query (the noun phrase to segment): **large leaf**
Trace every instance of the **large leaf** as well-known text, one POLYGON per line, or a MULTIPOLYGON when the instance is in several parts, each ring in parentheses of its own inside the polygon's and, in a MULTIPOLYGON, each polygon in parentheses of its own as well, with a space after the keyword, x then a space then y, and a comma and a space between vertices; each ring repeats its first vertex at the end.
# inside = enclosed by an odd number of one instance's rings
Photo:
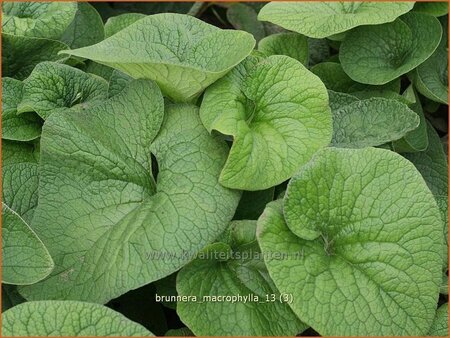
POLYGON ((2 336, 66 336, 70 337, 77 336, 153 336, 153 334, 140 325, 131 321, 122 315, 108 308, 101 305, 74 301, 40 301, 36 302, 29 302, 18 305, 3 313, 2 318, 2 336))
POLYGON ((308 161, 316 150, 329 144, 331 137, 331 115, 328 105, 328 95, 323 83, 299 62, 287 56, 271 56, 265 59, 250 57, 224 78, 209 87, 204 96, 200 111, 202 122, 209 131, 216 130, 226 135, 232 135, 234 139, 230 154, 220 177, 220 182, 227 187, 248 190, 262 190, 280 183, 289 178, 302 165, 308 161))
POLYGON ((60 39, 73 49, 83 47, 97 43, 104 39, 105 35, 103 22, 99 14, 92 5, 86 2, 79 2, 76 14, 74 19, 64 32, 64 33, 60 39))
POLYGON ((2 5, 2 30, 4 33, 22 36, 52 39, 59 39, 65 30, 74 19, 77 8, 77 2, 27 2, 5 1, 2 5))
POLYGON ((433 197, 422 178, 413 165, 394 152, 377 148, 354 149, 328 148, 319 152, 289 183, 283 206, 281 202, 270 203, 258 221, 258 238, 268 270, 280 293, 292 294, 293 300, 291 307, 301 320, 308 324, 321 335, 346 336, 394 336, 425 335, 432 323, 437 303, 442 273, 441 247, 443 238, 439 210, 433 197), (279 260, 265 253, 280 252, 287 258, 279 260))
POLYGON ((429 58, 438 46, 441 39, 442 29, 438 20, 434 17, 422 13, 411 12, 391 23, 372 27, 367 26, 359 27, 348 33, 346 38, 341 45, 339 57, 344 70, 353 80, 363 83, 378 85, 384 84, 410 71, 429 58))
POLYGON ((42 62, 36 66, 31 74, 24 82, 23 93, 23 97, 17 108, 18 113, 34 111, 42 118, 46 119, 53 113, 88 102, 107 98, 108 83, 103 79, 97 76, 89 74, 75 68, 66 65, 50 62, 42 62))
POLYGON ((32 113, 17 115, 17 107, 22 98, 23 87, 23 83, 17 80, 10 78, 2 78, 2 139, 21 141, 29 141, 40 137, 42 121, 36 114, 32 113))
POLYGON ((376 25, 392 21, 413 8, 414 2, 391 2, 387 3, 377 2, 319 2, 315 1, 307 2, 282 2, 274 1, 263 7, 258 16, 259 20, 269 21, 282 27, 302 34, 314 38, 322 38, 347 31, 355 27, 363 25, 376 25))
POLYGON ((189 101, 194 99, 208 86, 223 76, 236 65, 249 55, 255 45, 255 41, 251 35, 242 31, 223 30, 203 22, 193 17, 185 15, 165 13, 152 15, 138 21, 96 45, 79 49, 65 51, 65 53, 80 57, 84 57, 115 68, 135 78, 143 78, 155 80, 164 94, 176 101, 189 101))
POLYGON ((127 89, 110 99, 82 110, 53 113, 44 125, 41 144, 41 177, 39 191, 39 203, 32 226, 48 248, 55 262, 55 269, 48 279, 36 284, 21 288, 21 293, 29 299, 65 299, 88 300, 102 303, 174 272, 189 261, 189 256, 183 252, 195 253, 212 241, 223 231, 232 217, 239 199, 239 193, 222 187, 217 181, 227 154, 227 145, 209 136, 198 118, 198 110, 192 106, 183 105, 170 107, 157 137, 163 117, 163 99, 157 86, 149 80, 132 81, 127 89), (159 169, 157 177, 152 176, 151 153, 155 155, 159 169))
POLYGON ((419 124, 419 116, 406 105, 395 100, 374 97, 369 99, 355 101, 349 104, 345 104, 336 109, 332 109, 333 117, 333 131, 332 144, 338 147, 357 148, 361 148, 369 146, 376 146, 402 138, 409 132, 417 128, 419 124))
POLYGON ((6 204, 2 203, 2 282, 8 284, 23 285, 36 283, 49 275, 54 265, 51 257, 48 251, 42 242, 31 229, 27 223, 13 210, 9 208, 6 204))
POLYGON ((430 336, 439 336, 448 337, 448 321, 449 323, 448 314, 448 303, 445 303, 438 308, 436 312, 435 318, 431 327, 427 335, 430 336))
POLYGON ((198 258, 183 268, 179 273, 177 279, 177 289, 180 296, 197 296, 197 302, 178 302, 177 312, 184 323, 198 336, 212 335, 223 336, 293 336, 306 329, 306 325, 299 321, 286 303, 280 302, 280 294, 271 280, 260 254, 255 234, 256 226, 256 221, 239 221, 231 223, 231 239, 229 243, 218 242, 208 246, 200 253, 198 258))
POLYGON ((65 44, 58 41, 46 39, 12 35, 10 34, 2 33, 2 76, 10 77, 21 80, 25 79, 32 71, 37 64, 43 61, 62 61, 68 58, 66 56, 58 55, 58 52, 69 47, 65 44))
POLYGON ((289 32, 287 33, 283 33, 273 34, 266 37, 260 41, 258 45, 258 49, 268 55, 284 55, 289 56, 299 61, 305 65, 309 64, 308 63, 308 42, 306 37, 296 33, 289 32))

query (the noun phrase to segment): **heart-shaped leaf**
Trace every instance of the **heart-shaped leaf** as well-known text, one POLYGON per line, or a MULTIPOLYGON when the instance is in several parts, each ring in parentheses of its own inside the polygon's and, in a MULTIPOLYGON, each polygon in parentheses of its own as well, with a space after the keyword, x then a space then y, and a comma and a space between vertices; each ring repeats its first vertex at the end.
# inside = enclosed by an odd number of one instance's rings
POLYGON ((241 31, 223 30, 208 24, 191 16, 167 13, 149 16, 136 22, 110 37, 95 45, 74 50, 65 50, 66 54, 87 58, 120 70, 134 78, 143 78, 155 80, 164 94, 176 101, 192 101, 208 86, 223 76, 246 57, 252 50, 255 44, 254 38, 248 33, 241 31))

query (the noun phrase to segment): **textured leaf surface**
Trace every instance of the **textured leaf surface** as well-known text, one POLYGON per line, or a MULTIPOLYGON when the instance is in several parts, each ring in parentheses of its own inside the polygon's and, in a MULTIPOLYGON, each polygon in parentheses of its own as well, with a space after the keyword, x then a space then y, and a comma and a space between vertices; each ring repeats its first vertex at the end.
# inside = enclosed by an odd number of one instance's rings
POLYGON ((425 118, 420 100, 418 95, 414 91, 413 93, 415 102, 408 106, 418 115, 419 119, 419 126, 415 129, 409 132, 401 139, 397 141, 393 142, 392 146, 395 151, 400 153, 405 152, 410 152, 423 151, 427 149, 428 145, 427 127, 425 118))
POLYGON ((372 27, 368 26, 360 27, 348 33, 340 48, 339 58, 345 71, 353 80, 363 83, 378 85, 384 84, 412 70, 430 57, 437 47, 441 39, 442 31, 439 21, 434 17, 421 13, 411 12, 391 23, 372 27))
POLYGON ((432 56, 419 66, 412 72, 411 77, 417 89, 421 94, 434 101, 441 103, 448 104, 448 31, 447 33, 448 25, 448 20, 442 20, 443 35, 440 44, 432 56))
POLYGON ((21 141, 28 141, 33 140, 39 137, 41 132, 41 119, 36 114, 32 113, 17 115, 17 106, 20 102, 22 98, 23 83, 17 80, 10 78, 2 78, 2 139, 21 141))
POLYGON ((10 34, 2 33, 2 76, 10 77, 21 80, 25 79, 32 71, 37 64, 43 61, 61 61, 68 58, 65 56, 58 55, 58 52, 69 47, 65 44, 58 41, 46 39, 20 36, 15 36, 10 34))
POLYGON ((280 260, 264 257, 270 274, 280 292, 293 294, 292 308, 299 318, 322 335, 346 336, 395 335, 425 335, 432 323, 437 302, 441 277, 442 258, 441 254, 442 226, 436 202, 418 172, 410 163, 391 151, 373 148, 355 149, 328 148, 319 152, 290 182, 284 201, 270 203, 258 221, 258 240, 263 252, 281 252, 293 258, 280 260))
POLYGON ((280 183, 289 178, 300 166, 308 161, 316 150, 329 144, 331 136, 331 116, 328 105, 328 95, 322 82, 299 62, 287 56, 271 56, 262 60, 251 56, 224 78, 209 87, 205 94, 200 111, 202 122, 209 131, 216 130, 226 135, 232 135, 234 139, 230 154, 220 177, 220 182, 227 187, 246 190, 262 190, 280 183))
POLYGON ((120 70, 134 78, 143 78, 155 80, 160 87, 163 93, 176 101, 189 101, 194 99, 209 85, 223 76, 249 54, 255 45, 255 41, 251 35, 242 31, 222 30, 190 16, 166 13, 149 16, 138 21, 98 44, 92 46, 64 52, 75 56, 84 57, 120 70))
POLYGON ((429 336, 443 336, 448 337, 448 303, 445 303, 438 308, 436 312, 435 318, 431 327, 428 333, 429 336))
POLYGON ((108 96, 111 97, 120 93, 121 91, 127 87, 129 83, 133 80, 131 77, 124 73, 117 70, 114 70, 110 78, 110 79, 108 87, 108 96))
POLYGON ((44 62, 37 65, 29 77, 24 81, 23 94, 23 98, 17 109, 19 113, 34 111, 45 120, 53 113, 82 104, 92 101, 104 99, 107 97, 107 91, 108 83, 103 79, 97 76, 89 74, 75 68, 61 64, 49 62, 44 62))
POLYGON ((273 34, 266 37, 260 41, 258 45, 258 49, 268 55, 285 55, 293 58, 299 61, 305 65, 308 63, 308 42, 306 37, 296 33, 289 33, 283 33, 273 34))
POLYGON ((54 265, 51 256, 40 239, 36 235, 29 226, 16 212, 9 208, 6 204, 2 203, 2 282, 8 284, 23 285, 36 283, 46 277, 51 271, 54 265))
POLYGON ((32 144, 21 142, 15 142, 2 140, 2 201, 18 214, 29 224, 33 216, 34 210, 37 205, 38 197, 37 190, 38 192, 39 172, 38 167, 39 157, 39 151, 32 144))
POLYGON ((256 221, 239 221, 231 223, 231 243, 215 243, 206 247, 203 252, 206 257, 200 257, 187 265, 179 272, 177 280, 177 288, 179 295, 194 295, 198 297, 198 302, 178 302, 177 312, 184 323, 198 336, 208 335, 229 336, 268 336, 295 335, 306 329, 306 325, 299 321, 286 303, 274 302, 266 302, 266 295, 275 295, 279 299, 279 294, 269 276, 261 256, 257 257, 259 250, 255 235, 256 221), (258 297, 260 302, 207 302, 200 303, 204 296, 235 296, 258 297), (229 254, 228 250, 233 250, 228 259, 220 258, 229 254), (246 237, 242 238, 241 233, 246 233, 246 237))
POLYGON ((97 43, 104 39, 105 35, 103 22, 99 14, 92 5, 86 2, 77 2, 77 11, 73 20, 64 32, 61 38, 61 40, 73 49, 83 47, 97 43))
POLYGON ((2 336, 117 336, 153 336, 153 334, 140 325, 131 321, 122 315, 108 308, 101 305, 74 301, 39 301, 35 302, 29 302, 18 305, 2 314, 2 336))
POLYGON ((38 206, 32 226, 48 248, 55 262, 55 269, 49 278, 37 284, 21 288, 21 293, 31 299, 72 299, 105 302, 126 292, 161 278, 177 270, 189 260, 182 252, 195 253, 216 238, 224 229, 233 215, 239 199, 239 193, 223 188, 218 182, 219 173, 226 159, 227 145, 210 137, 200 122, 196 108, 192 106, 174 106, 168 110, 163 126, 155 139, 163 118, 163 99, 157 86, 149 80, 132 81, 126 90, 110 99, 86 109, 68 114, 64 112, 52 114, 45 124, 42 137, 41 175, 38 206), (152 176, 151 153, 155 155, 159 169, 156 187, 152 176), (155 256, 162 252, 170 253, 171 257, 155 256))
POLYGON ((4 33, 22 36, 42 38, 53 39, 59 39, 74 18, 77 10, 77 4, 74 2, 23 2, 7 1, 2 4, 2 30, 4 33))
POLYGON ((105 37, 107 38, 113 35, 127 27, 135 22, 140 19, 146 17, 146 15, 139 13, 125 13, 120 15, 109 18, 104 27, 105 31, 105 37))
POLYGON ((408 108, 408 106, 397 101, 381 98, 373 98, 359 101, 357 101, 343 106, 333 111, 333 131, 332 144, 339 147, 360 148, 380 145, 384 143, 400 139, 410 131, 416 129, 419 124, 419 117, 415 112, 408 108))
POLYGON ((314 38, 323 38, 346 31, 361 25, 376 25, 392 21, 401 15, 411 10, 414 4, 413 2, 391 2, 387 3, 373 2, 282 2, 274 1, 263 7, 258 16, 259 20, 265 21, 269 21, 282 27, 302 34, 314 38))
POLYGON ((444 223, 444 240, 446 245, 443 246, 444 251, 443 256, 446 262, 446 266, 448 266, 447 258, 448 242, 448 186, 448 160, 443 148, 438 134, 428 121, 427 125, 428 145, 426 151, 403 154, 407 159, 411 161, 422 175, 424 179, 435 198, 441 211, 441 216, 444 223))

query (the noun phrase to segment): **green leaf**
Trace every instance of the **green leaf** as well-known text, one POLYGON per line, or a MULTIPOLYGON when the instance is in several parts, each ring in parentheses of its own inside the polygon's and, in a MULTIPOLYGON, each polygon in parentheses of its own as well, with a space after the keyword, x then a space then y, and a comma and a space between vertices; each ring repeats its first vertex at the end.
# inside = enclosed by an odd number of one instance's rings
POLYGON ((327 148, 321 151, 290 181, 283 205, 280 201, 270 203, 258 221, 258 239, 270 274, 280 292, 292 294, 293 301, 290 305, 299 318, 323 336, 367 336, 380 335, 393 336, 426 335, 431 324, 437 303, 442 273, 441 245, 443 238, 439 211, 432 195, 414 166, 397 154, 388 150, 372 148, 358 149, 327 148), (267 255, 271 252, 281 252, 285 258, 280 260, 267 255))
POLYGON ((21 288, 21 292, 27 299, 66 299, 87 300, 102 303, 144 285, 173 273, 189 261, 190 256, 182 253, 195 253, 213 240, 223 231, 234 214, 240 194, 222 187, 217 181, 227 155, 226 144, 210 137, 198 118, 198 109, 193 106, 183 105, 169 107, 162 126, 163 112, 163 99, 157 85, 150 81, 136 80, 116 96, 80 111, 54 113, 45 123, 42 136, 41 149, 39 200, 32 226, 48 248, 55 262, 55 269, 48 279, 36 284, 21 288), (156 157, 159 169, 157 177, 153 179, 150 153, 156 157))
POLYGON ((65 30, 74 19, 77 8, 77 2, 23 2, 7 1, 2 4, 2 29, 3 33, 21 36, 52 39, 58 40, 65 30))
POLYGON ((110 97, 114 96, 118 94, 124 89, 128 86, 129 83, 133 80, 131 77, 124 73, 120 71, 116 70, 114 70, 111 76, 109 81, 108 92, 108 97, 110 97))
POLYGON ((447 258, 448 244, 448 175, 448 160, 439 137, 439 136, 429 122, 427 122, 428 147, 425 151, 413 153, 406 153, 402 155, 412 162, 424 179, 428 187, 433 194, 440 209, 442 218, 444 225, 444 235, 445 244, 443 247, 443 256, 446 262, 446 266, 448 266, 447 258))
POLYGON ((147 16, 140 13, 125 13, 120 15, 109 18, 105 24, 105 37, 107 38, 115 34, 129 26, 137 21, 147 16))
POLYGON ((377 146, 387 142, 395 141, 403 137, 409 132, 417 128, 420 121, 419 116, 406 105, 395 100, 374 97, 372 98, 353 102, 349 104, 345 104, 337 109, 333 110, 333 130, 332 145, 339 147, 350 148, 361 148, 371 146, 377 146))
POLYGON ((41 118, 46 119, 52 114, 62 110, 67 112, 67 108, 76 107, 81 107, 85 104, 97 100, 101 100, 107 98, 107 91, 108 83, 103 79, 97 76, 88 74, 78 69, 66 65, 49 62, 42 62, 36 66, 30 76, 24 81, 23 94, 23 98, 17 108, 18 114, 32 111, 36 112, 41 118))
POLYGON ((311 71, 319 77, 324 83, 327 89, 337 92, 349 93, 358 92, 378 90, 389 90, 398 93, 400 90, 400 79, 394 80, 383 86, 373 86, 353 81, 344 71, 340 63, 333 62, 322 62, 312 67, 311 71))
POLYGON ((429 336, 441 336, 448 337, 448 303, 445 303, 439 307, 436 312, 435 318, 430 329, 427 334, 429 336))
POLYGON ((246 4, 242 3, 236 3, 231 5, 228 9, 226 13, 227 19, 236 30, 243 30, 248 32, 252 34, 257 42, 264 38, 266 34, 263 23, 259 22, 257 18, 257 12, 253 8, 246 4))
POLYGON ((23 218, 25 222, 30 223, 37 205, 38 199, 38 193, 39 171, 38 167, 39 157, 39 151, 31 144, 23 142, 15 142, 2 140, 2 201, 23 218))
POLYGON ((241 198, 235 214, 233 219, 238 220, 254 220, 258 219, 267 204, 274 199, 275 188, 273 187, 267 189, 258 191, 244 191, 241 198))
POLYGON ((306 37, 296 33, 283 33, 273 34, 266 37, 259 42, 258 46, 258 50, 265 53, 267 55, 285 55, 293 58, 301 62, 302 64, 307 65, 309 53, 308 52, 308 42, 306 37))
POLYGON ((25 79, 32 71, 37 64, 43 61, 58 61, 62 62, 68 58, 65 56, 58 55, 58 52, 69 47, 65 44, 58 41, 32 37, 18 36, 2 33, 2 74, 6 77, 11 77, 20 80, 25 79))
POLYGON ((392 21, 401 15, 411 10, 414 4, 413 2, 391 2, 387 3, 375 2, 281 2, 275 1, 268 4, 262 8, 257 19, 264 21, 268 21, 285 28, 313 38, 324 38, 329 36, 347 31, 355 27, 363 25, 376 25, 392 21))
POLYGON ((434 101, 441 103, 448 104, 448 25, 448 20, 442 20, 443 35, 440 44, 433 55, 409 74, 410 78, 419 92, 426 97, 434 101))
POLYGON ((363 83, 378 85, 384 84, 412 70, 429 58, 438 46, 441 39, 442 29, 438 20, 434 17, 422 13, 411 12, 391 23, 372 27, 366 26, 357 28, 348 33, 340 48, 339 56, 343 69, 353 80, 363 83))
POLYGON ((61 40, 73 49, 83 47, 97 43, 104 39, 105 35, 103 22, 99 14, 92 5, 86 2, 77 3, 78 8, 74 19, 65 31, 61 38, 61 40))
POLYGON ((438 17, 445 15, 448 13, 448 3, 446 2, 416 2, 413 9, 415 11, 431 15, 438 17))
POLYGON ((411 152, 422 151, 426 150, 428 146, 428 142, 427 129, 426 122, 421 103, 418 95, 414 91, 413 93, 415 102, 408 106, 418 115, 419 119, 419 126, 415 129, 409 132, 401 139, 393 142, 392 146, 395 151, 400 153, 405 152, 411 152))
POLYGON ((215 243, 207 246, 202 255, 187 265, 179 272, 177 280, 177 289, 180 296, 192 295, 197 297, 197 301, 179 302, 177 308, 177 312, 183 322, 198 336, 210 335, 219 336, 270 336, 295 335, 306 329, 306 325, 300 322, 287 304, 279 301, 280 295, 270 278, 259 251, 255 238, 256 221, 240 221, 232 223, 232 237, 236 240, 239 235, 235 233, 238 229, 245 228, 252 235, 231 248, 226 243, 215 243), (207 301, 208 297, 229 296, 229 300, 207 301), (230 259, 224 261, 220 258, 222 253, 229 254, 229 249, 233 249, 230 259), (277 299, 273 303, 266 300, 272 295, 277 299), (239 294, 243 299, 238 299, 239 294), (245 302, 242 297, 247 297, 245 302), (233 302, 232 297, 236 297, 233 302))
POLYGON ((226 135, 232 135, 234 139, 230 154, 220 177, 220 182, 229 188, 248 190, 262 190, 278 184, 291 177, 294 172, 311 158, 315 151, 329 144, 331 136, 331 116, 328 105, 328 95, 322 82, 299 62, 287 56, 271 56, 265 59, 250 57, 224 78, 210 86, 204 96, 200 111, 202 122, 209 131, 216 130, 226 135))
POLYGON ((192 101, 208 86, 223 76, 246 57, 253 49, 255 41, 251 35, 245 32, 220 29, 190 16, 177 14, 164 13, 149 16, 134 23, 116 34, 97 44, 92 46, 74 50, 67 50, 63 52, 71 55, 87 58, 120 70, 134 78, 143 78, 155 80, 164 94, 176 101, 192 101))
POLYGON ((17 107, 21 100, 23 88, 23 83, 17 80, 10 78, 2 78, 2 139, 17 141, 30 141, 39 137, 41 133, 41 129, 42 121, 36 114, 32 113, 17 115, 17 107))
POLYGON ((140 325, 131 321, 122 315, 108 308, 101 305, 74 301, 39 301, 35 302, 29 302, 18 305, 2 314, 2 332, 4 336, 113 336, 153 336, 153 334, 140 325))
POLYGON ((36 283, 49 275, 54 266, 51 256, 42 242, 24 220, 13 210, 2 202, 2 282, 7 284, 24 285, 36 283))

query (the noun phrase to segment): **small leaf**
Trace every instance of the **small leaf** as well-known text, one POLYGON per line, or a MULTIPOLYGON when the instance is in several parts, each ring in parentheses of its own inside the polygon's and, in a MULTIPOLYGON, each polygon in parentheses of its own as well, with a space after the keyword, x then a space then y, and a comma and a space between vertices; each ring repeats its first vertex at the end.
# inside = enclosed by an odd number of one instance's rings
POLYGON ((24 220, 14 211, 2 202, 2 282, 7 284, 22 285, 32 284, 37 282, 49 275, 55 265, 48 251, 42 242, 24 220))
POLYGON ((140 13, 125 13, 120 15, 112 17, 108 19, 105 25, 105 37, 108 38, 129 26, 137 21, 147 16, 140 13))
POLYGON ((340 48, 339 57, 345 72, 355 81, 375 85, 381 85, 393 80, 415 68, 429 58, 438 46, 441 39, 442 31, 439 21, 434 17, 420 13, 412 12, 405 15, 391 23, 375 26, 365 26, 357 28, 348 33, 340 48))
POLYGON ((17 115, 17 107, 22 98, 23 87, 23 83, 17 80, 10 78, 2 78, 2 139, 5 139, 15 141, 30 141, 39 137, 41 133, 42 120, 34 113, 28 113, 20 115, 17 115))
POLYGON ((306 69, 301 63, 287 56, 271 56, 265 59, 250 57, 224 78, 209 87, 204 96, 200 111, 202 122, 209 131, 216 130, 225 135, 232 135, 234 139, 229 156, 220 176, 220 182, 229 188, 248 190, 262 190, 283 182, 287 179, 301 166, 309 160, 315 151, 329 144, 331 133, 331 116, 328 106, 328 96, 325 88, 320 80, 306 69))
POLYGON ((37 64, 43 61, 59 61, 61 62, 67 59, 67 56, 58 55, 58 52, 69 47, 65 44, 58 41, 32 37, 18 36, 2 33, 2 72, 3 76, 10 77, 20 80, 25 79, 32 71, 37 64))
POLYGON ((262 8, 258 16, 259 20, 271 22, 285 28, 313 38, 324 38, 336 34, 347 31, 355 27, 363 25, 376 25, 392 21, 401 15, 411 10, 414 4, 413 2, 391 2, 387 3, 373 2, 281 2, 275 1, 268 4, 262 8))
POLYGON ((248 32, 252 34, 257 42, 264 38, 266 34, 263 23, 258 21, 256 12, 253 8, 246 4, 242 3, 236 3, 231 5, 228 9, 226 14, 228 20, 231 24, 236 30, 243 30, 248 32))
POLYGON ((395 141, 403 137, 409 132, 417 128, 420 120, 417 114, 406 105, 395 100, 391 100, 382 98, 373 98, 359 101, 345 105, 333 111, 333 132, 332 145, 339 147, 360 148, 371 146, 377 146, 387 142, 395 141))
POLYGON ((74 50, 67 50, 63 53, 90 59, 96 62, 110 66, 123 72, 134 78, 143 78, 155 80, 164 94, 176 101, 192 101, 208 86, 223 76, 246 57, 253 49, 255 41, 251 35, 243 31, 222 30, 190 16, 167 13, 149 16, 136 22, 114 35, 95 45, 74 50))
POLYGON ((97 43, 104 39, 105 35, 103 24, 103 22, 99 14, 92 5, 86 2, 79 2, 77 5, 77 11, 74 19, 64 32, 60 40, 65 43, 73 49, 83 47, 97 43))
POLYGON ((59 39, 65 30, 74 19, 77 8, 77 2, 25 2, 7 1, 2 4, 2 32, 18 36, 53 39, 55 40, 59 39))
POLYGON ((293 58, 301 62, 302 64, 307 65, 308 61, 308 43, 306 37, 296 33, 279 33, 270 35, 261 40, 258 45, 258 50, 265 53, 267 55, 285 55, 293 58))
POLYGON ((26 112, 35 111, 42 119, 47 119, 52 113, 63 110, 67 111, 67 108, 75 107, 85 103, 97 100, 105 99, 107 95, 107 82, 103 79, 97 76, 88 74, 78 69, 66 65, 49 62, 42 62, 36 66, 30 76, 24 80, 23 97, 17 108, 19 114, 26 112))
POLYGON ((2 335, 7 336, 107 336, 153 336, 153 334, 140 325, 131 321, 122 315, 102 305, 73 301, 39 301, 24 303, 16 306, 7 311, 2 314, 2 335))
POLYGON ((221 253, 222 247, 231 249, 226 243, 214 243, 204 249, 210 253, 211 258, 207 259, 200 257, 185 266, 179 273, 177 280, 177 289, 180 296, 189 295, 197 297, 197 302, 178 302, 177 312, 184 323, 198 336, 210 335, 219 336, 271 336, 294 335, 306 330, 306 325, 299 321, 286 303, 279 302, 280 295, 270 278, 261 256, 255 237, 256 221, 240 221, 232 223, 232 236, 237 244, 229 254, 231 259, 226 260, 214 259, 213 251, 221 253), (228 296, 229 300, 204 301, 209 297, 213 298, 219 296, 228 296), (246 229, 250 236, 242 238, 236 231, 242 228, 246 229), (230 297, 246 297, 246 301, 237 299, 233 302, 230 297), (273 295, 277 300, 273 302, 266 300, 273 295))

